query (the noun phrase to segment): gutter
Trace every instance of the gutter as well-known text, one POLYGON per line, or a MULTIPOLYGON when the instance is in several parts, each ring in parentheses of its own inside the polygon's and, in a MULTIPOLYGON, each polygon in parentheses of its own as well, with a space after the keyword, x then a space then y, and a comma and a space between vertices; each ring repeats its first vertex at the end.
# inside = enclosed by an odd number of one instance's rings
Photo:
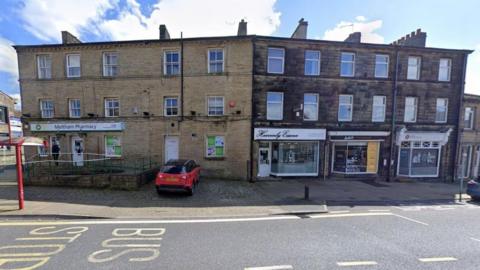
POLYGON ((457 129, 456 142, 454 146, 454 151, 455 155, 454 155, 452 163, 454 167, 453 170, 454 174, 451 182, 455 182, 458 178, 458 168, 460 164, 459 160, 460 156, 461 142, 461 135, 460 124, 462 120, 463 102, 464 95, 465 89, 465 83, 467 63, 468 57, 468 53, 464 53, 464 57, 462 73, 461 90, 461 94, 459 102, 458 111, 457 129))
POLYGON ((251 72, 252 70, 251 95, 251 118, 250 125, 251 123, 250 138, 250 171, 248 176, 247 177, 249 178, 249 182, 253 183, 255 182, 253 174, 253 168, 254 164, 253 159, 254 153, 253 155, 254 146, 253 141, 254 143, 254 118, 255 120, 254 113, 254 88, 255 82, 254 84, 255 78, 255 53, 256 37, 252 37, 251 42, 252 40, 252 67, 251 72))
POLYGON ((388 169, 387 182, 390 182, 392 177, 392 162, 394 159, 395 135, 396 125, 397 97, 398 85, 397 87, 398 81, 399 56, 397 45, 396 47, 395 45, 395 66, 393 79, 392 96, 392 110, 390 140, 390 154, 388 160, 388 169))
POLYGON ((180 103, 181 101, 180 108, 180 118, 179 122, 182 122, 184 119, 184 49, 183 32, 181 32, 180 43, 181 47, 180 54, 180 103))

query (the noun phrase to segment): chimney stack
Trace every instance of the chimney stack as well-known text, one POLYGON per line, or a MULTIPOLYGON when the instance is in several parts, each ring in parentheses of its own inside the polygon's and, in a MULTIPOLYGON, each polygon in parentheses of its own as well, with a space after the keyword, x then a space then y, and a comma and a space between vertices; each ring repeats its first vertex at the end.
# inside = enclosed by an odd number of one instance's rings
POLYGON ((243 19, 239 22, 237 36, 246 36, 247 34, 247 22, 243 21, 245 20, 243 19))
POLYGON ((165 40, 170 39, 170 36, 168 31, 166 25, 162 24, 159 27, 159 39, 161 40, 165 40))
POLYGON ((61 31, 62 39, 62 44, 75 44, 82 43, 79 39, 67 31, 61 31))
POLYGON ((391 45, 405 46, 420 47, 425 47, 426 45, 426 39, 427 35, 426 32, 422 32, 421 29, 418 29, 414 32, 412 32, 401 38, 396 41, 392 42, 391 45))
POLYGON ((345 42, 356 43, 361 43, 361 32, 355 32, 353 33, 352 33, 344 40, 345 42))
POLYGON ((308 22, 303 19, 305 18, 301 18, 297 27, 291 37, 291 38, 298 39, 305 39, 307 38, 307 34, 308 22))

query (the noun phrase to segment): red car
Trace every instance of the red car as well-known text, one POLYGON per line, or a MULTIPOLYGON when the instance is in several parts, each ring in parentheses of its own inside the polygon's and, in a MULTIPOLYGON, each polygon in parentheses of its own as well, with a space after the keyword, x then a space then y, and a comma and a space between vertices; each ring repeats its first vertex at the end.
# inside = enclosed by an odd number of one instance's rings
POLYGON ((161 191, 170 190, 182 190, 187 191, 190 196, 193 195, 198 184, 200 177, 200 166, 196 164, 194 160, 177 159, 173 160, 169 160, 161 169, 157 176, 155 181, 157 192, 161 195, 161 191))

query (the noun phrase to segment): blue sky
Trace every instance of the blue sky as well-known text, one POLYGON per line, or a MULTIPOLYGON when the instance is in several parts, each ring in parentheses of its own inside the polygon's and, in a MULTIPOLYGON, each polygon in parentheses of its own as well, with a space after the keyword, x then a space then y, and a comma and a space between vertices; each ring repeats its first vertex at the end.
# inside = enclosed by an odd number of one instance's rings
POLYGON ((239 19, 246 19, 248 23, 248 33, 253 34, 284 36, 290 36, 300 18, 304 18, 309 22, 308 37, 320 39, 341 40, 352 31, 362 31, 363 42, 389 43, 406 34, 419 28, 427 32, 427 46, 478 50, 469 57, 466 92, 480 94, 480 33, 477 16, 480 9, 480 1, 476 0, 397 0, 339 0, 335 1, 275 0, 146 0, 0 0, 2 4, 0 15, 0 90, 14 95, 19 93, 15 53, 10 44, 35 44, 56 43, 60 42, 60 30, 68 30, 84 41, 93 41, 158 38, 158 24, 166 24, 172 36, 177 38, 182 30, 185 37, 235 34, 239 19))

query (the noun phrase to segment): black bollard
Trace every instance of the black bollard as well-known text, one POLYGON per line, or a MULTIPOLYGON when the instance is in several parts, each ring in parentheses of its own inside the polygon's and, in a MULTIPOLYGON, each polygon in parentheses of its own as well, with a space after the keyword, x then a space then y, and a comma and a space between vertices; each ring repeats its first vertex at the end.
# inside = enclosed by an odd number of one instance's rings
POLYGON ((309 186, 307 185, 305 185, 304 190, 304 200, 309 200, 309 186))

